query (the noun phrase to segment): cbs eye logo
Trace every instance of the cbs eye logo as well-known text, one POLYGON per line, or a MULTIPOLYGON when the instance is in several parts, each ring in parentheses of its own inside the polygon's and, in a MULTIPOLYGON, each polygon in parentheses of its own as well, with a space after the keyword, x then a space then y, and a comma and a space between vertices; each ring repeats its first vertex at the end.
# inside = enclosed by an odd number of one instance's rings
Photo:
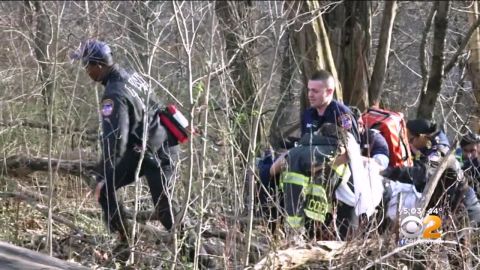
POLYGON ((415 216, 409 216, 403 219, 400 226, 400 230, 403 235, 407 238, 416 238, 421 235, 426 239, 436 239, 441 237, 441 234, 438 232, 433 232, 440 228, 442 223, 440 217, 433 215, 427 215, 423 220, 423 221, 419 218, 415 216))

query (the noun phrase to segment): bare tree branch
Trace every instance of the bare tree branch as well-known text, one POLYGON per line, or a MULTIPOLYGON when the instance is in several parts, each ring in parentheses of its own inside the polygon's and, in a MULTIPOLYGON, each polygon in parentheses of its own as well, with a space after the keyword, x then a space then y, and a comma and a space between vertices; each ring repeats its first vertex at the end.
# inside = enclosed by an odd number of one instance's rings
POLYGON ((448 24, 448 17, 449 9, 451 4, 450 1, 438 1, 438 8, 435 16, 434 23, 433 53, 432 62, 429 73, 429 79, 428 79, 426 92, 422 92, 420 98, 420 103, 417 112, 417 117, 428 119, 432 119, 434 108, 441 90, 443 80, 444 54, 444 50, 446 42, 446 36, 448 24))
POLYGON ((466 48, 471 37, 476 30, 480 25, 480 18, 478 18, 475 24, 471 25, 460 45, 457 49, 457 50, 448 63, 445 67, 444 70, 444 76, 454 67, 457 61, 459 56, 463 53, 464 49, 466 48))
POLYGON ((380 39, 376 55, 375 63, 370 84, 368 91, 369 101, 369 106, 378 106, 380 102, 380 98, 383 86, 385 76, 387 68, 390 49, 391 38, 394 22, 396 15, 397 1, 387 1, 384 12, 382 22, 382 29, 380 35, 380 39))
POLYGON ((13 269, 54 269, 77 270, 82 270, 91 269, 74 263, 65 261, 49 256, 24 248, 18 247, 8 243, 0 242, 0 263, 4 268, 13 269))
POLYGON ((423 31, 422 32, 422 39, 420 45, 420 52, 419 59, 421 71, 422 79, 422 84, 421 93, 425 92, 428 80, 428 72, 426 60, 427 50, 427 46, 428 34, 430 30, 433 20, 434 16, 436 13, 438 5, 437 3, 434 3, 431 9, 426 21, 426 25, 423 31))

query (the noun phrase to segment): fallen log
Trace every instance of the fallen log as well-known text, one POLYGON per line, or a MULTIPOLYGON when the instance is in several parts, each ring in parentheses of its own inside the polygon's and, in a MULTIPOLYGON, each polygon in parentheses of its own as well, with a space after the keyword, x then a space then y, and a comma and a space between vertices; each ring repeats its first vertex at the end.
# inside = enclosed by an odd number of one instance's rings
POLYGON ((52 257, 45 255, 44 254, 3 242, 0 242, 0 261, 1 269, 24 270, 52 269, 65 270, 83 270, 90 269, 77 264, 65 261, 52 257))
MULTIPOLYGON (((35 171, 48 171, 48 158, 44 157, 29 157, 22 155, 12 155, 14 156, 7 157, 3 163, 6 165, 7 172, 14 171, 12 172, 17 173, 23 175, 27 175, 35 171)), ((75 175, 83 175, 94 169, 97 163, 93 161, 83 160, 69 160, 57 159, 51 158, 52 168, 58 168, 59 172, 75 175)))
POLYGON ((334 259, 336 255, 342 252, 346 244, 345 242, 337 241, 320 241, 315 246, 301 247, 293 247, 271 253, 258 262, 254 267, 255 270, 268 269, 289 269, 298 267, 314 261, 328 261, 334 259))
POLYGON ((312 244, 307 244, 300 246, 289 247, 281 250, 272 251, 252 267, 254 270, 269 269, 295 269, 301 266, 331 261, 339 259, 350 258, 356 253, 358 254, 359 250, 372 250, 381 245, 382 239, 378 239, 376 240, 364 240, 347 242, 341 241, 318 241, 312 244))
MULTIPOLYGON (((61 133, 66 134, 73 133, 80 134, 88 141, 93 141, 98 140, 98 131, 94 129, 83 129, 71 127, 71 128, 64 127, 58 126, 52 126, 52 133, 61 133)), ((4 122, 0 122, 0 126, 13 127, 21 126, 30 128, 43 129, 48 131, 49 127, 48 123, 31 121, 27 120, 21 120, 17 119, 16 121, 4 122)))

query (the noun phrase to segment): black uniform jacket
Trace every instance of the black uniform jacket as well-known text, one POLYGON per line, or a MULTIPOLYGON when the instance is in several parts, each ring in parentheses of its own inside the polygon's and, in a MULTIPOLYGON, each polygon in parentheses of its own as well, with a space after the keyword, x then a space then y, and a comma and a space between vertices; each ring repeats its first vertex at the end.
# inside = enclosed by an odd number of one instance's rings
POLYGON ((127 150, 133 150, 138 149, 142 144, 142 138, 144 133, 144 129, 148 130, 147 141, 147 152, 154 153, 160 148, 167 138, 166 130, 160 123, 158 112, 160 106, 153 92, 146 81, 137 73, 130 74, 116 65, 114 65, 111 71, 102 82, 105 88, 101 103, 102 124, 103 130, 102 136, 103 150, 103 164, 108 168, 113 168, 125 154, 127 150), (148 123, 144 128, 144 119, 148 123))

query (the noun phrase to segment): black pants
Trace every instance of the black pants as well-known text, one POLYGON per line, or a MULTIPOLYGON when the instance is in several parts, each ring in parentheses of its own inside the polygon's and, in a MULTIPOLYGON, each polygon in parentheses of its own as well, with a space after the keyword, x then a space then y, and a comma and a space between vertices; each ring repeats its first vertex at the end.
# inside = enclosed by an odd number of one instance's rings
MULTIPOLYGON (((139 176, 145 176, 147 180, 158 217, 164 227, 169 231, 173 225, 173 214, 175 214, 172 203, 172 194, 169 193, 169 185, 173 184, 171 181, 174 164, 172 156, 176 155, 178 150, 178 146, 160 150, 156 156, 146 154, 143 160, 139 176)), ((119 232, 127 236, 129 230, 127 225, 124 221, 124 214, 121 205, 117 202, 116 190, 134 182, 135 178, 135 172, 139 162, 140 154, 131 149, 126 152, 123 159, 118 162, 114 169, 105 171, 105 184, 101 191, 99 201, 103 211, 105 221, 111 232, 119 232)))

